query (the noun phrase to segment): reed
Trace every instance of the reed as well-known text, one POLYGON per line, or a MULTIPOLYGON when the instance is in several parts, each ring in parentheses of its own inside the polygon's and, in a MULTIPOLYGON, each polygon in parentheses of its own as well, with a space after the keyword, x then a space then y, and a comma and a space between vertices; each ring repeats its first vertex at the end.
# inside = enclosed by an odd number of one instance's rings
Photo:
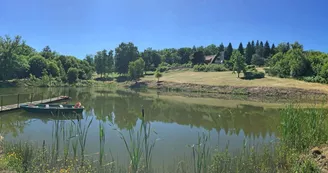
POLYGON ((327 130, 328 130, 327 121, 327 115, 324 109, 320 109, 310 108, 305 109, 294 105, 290 105, 281 111, 281 121, 280 130, 281 140, 287 147, 296 149, 297 151, 302 152, 311 147, 325 143, 328 139, 328 135, 327 130))

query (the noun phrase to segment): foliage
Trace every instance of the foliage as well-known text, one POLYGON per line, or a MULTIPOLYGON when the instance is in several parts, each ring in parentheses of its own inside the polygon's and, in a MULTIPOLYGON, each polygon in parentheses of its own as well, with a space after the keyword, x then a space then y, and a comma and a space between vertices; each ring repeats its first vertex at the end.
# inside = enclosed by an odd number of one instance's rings
POLYGON ((47 69, 47 62, 45 58, 39 55, 37 55, 33 56, 29 61, 30 71, 30 73, 37 77, 42 77, 42 73, 44 69, 47 69))
POLYGON ((154 75, 156 79, 157 78, 158 79, 157 82, 159 82, 159 80, 162 76, 162 75, 159 70, 156 70, 154 75))
POLYGON ((327 113, 324 109, 306 108, 302 108, 295 106, 289 106, 281 111, 281 124, 280 128, 281 138, 282 142, 287 146, 301 152, 304 151, 310 147, 316 146, 320 144, 325 143, 328 139, 328 134, 326 133, 328 129, 327 122, 327 116, 326 118, 327 113))
POLYGON ((145 69, 145 63, 143 59, 141 58, 140 58, 135 61, 129 63, 128 70, 129 77, 133 80, 137 80, 136 81, 141 77, 142 77, 145 69))
POLYGON ((307 82, 318 83, 325 83, 326 85, 327 81, 325 78, 324 78, 320 76, 306 76, 302 78, 301 79, 307 82))
POLYGON ((113 72, 113 64, 114 59, 113 55, 113 51, 111 49, 107 54, 107 50, 103 49, 105 50, 99 51, 98 51, 94 58, 96 72, 102 76, 107 73, 107 74, 113 72))
POLYGON ((233 53, 233 48, 231 43, 229 43, 225 51, 224 58, 226 60, 230 60, 231 57, 233 53))
POLYGON ((49 62, 48 65, 48 74, 52 76, 52 77, 56 77, 60 76, 60 70, 56 63, 54 62, 49 62))
POLYGON ((77 81, 79 73, 79 70, 76 68, 70 68, 67 73, 67 78, 69 83, 75 83, 77 81))
POLYGON ((238 76, 239 79, 239 74, 245 70, 245 60, 243 56, 241 55, 239 51, 234 51, 232 54, 231 59, 232 57, 233 67, 233 71, 236 71, 238 76))
POLYGON ((263 78, 265 77, 265 73, 264 72, 260 72, 247 71, 243 73, 245 74, 244 75, 243 79, 258 79, 263 78))
POLYGON ((191 61, 193 65, 199 64, 203 64, 205 61, 205 57, 203 52, 202 51, 198 51, 193 53, 191 61))
POLYGON ((227 71, 228 69, 222 64, 209 64, 207 65, 201 64, 199 65, 195 65, 193 68, 194 71, 203 72, 212 72, 227 71))
POLYGON ((129 42, 130 43, 121 43, 115 50, 115 66, 116 72, 121 73, 119 74, 124 74, 128 73, 128 67, 130 62, 137 60, 137 58, 139 54, 138 49, 133 43, 129 42))
POLYGON ((263 66, 265 63, 265 59, 259 55, 257 54, 255 54, 252 56, 251 63, 252 64, 259 66, 263 66))

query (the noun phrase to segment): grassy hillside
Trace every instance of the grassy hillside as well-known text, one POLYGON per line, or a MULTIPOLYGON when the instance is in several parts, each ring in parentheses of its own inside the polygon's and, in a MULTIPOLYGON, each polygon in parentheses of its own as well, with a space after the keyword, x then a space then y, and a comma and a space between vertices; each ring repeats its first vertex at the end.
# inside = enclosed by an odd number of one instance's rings
MULTIPOLYGON (((314 83, 310 83, 293 79, 285 78, 280 78, 268 76, 262 79, 249 80, 245 80, 237 78, 237 74, 233 74, 231 71, 225 72, 204 72, 182 71, 169 71, 171 72, 164 73, 162 78, 159 80, 163 81, 181 83, 187 83, 207 85, 218 86, 229 86, 252 87, 281 87, 290 88, 315 89, 323 91, 328 93, 328 86, 324 84, 314 83)), ((158 80, 153 76, 146 76, 141 80, 158 80)))

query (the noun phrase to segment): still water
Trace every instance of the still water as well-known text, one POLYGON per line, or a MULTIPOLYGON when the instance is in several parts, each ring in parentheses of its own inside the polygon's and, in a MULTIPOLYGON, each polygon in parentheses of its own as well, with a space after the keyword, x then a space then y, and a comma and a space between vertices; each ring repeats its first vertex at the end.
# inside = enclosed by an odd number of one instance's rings
MULTIPOLYGON (((15 88, 13 89, 0 89, 0 94, 34 93, 32 98, 28 94, 20 96, 20 100, 28 101, 60 95, 69 94, 72 98, 69 103, 75 103, 80 101, 85 108, 82 122, 86 123, 93 119, 92 123, 88 132, 86 150, 89 155, 96 155, 99 151, 99 122, 103 123, 105 127, 106 144, 105 151, 110 151, 115 159, 122 163, 128 163, 128 155, 123 141, 119 136, 118 131, 121 131, 124 135, 128 135, 128 130, 140 126, 140 119, 142 107, 144 108, 147 121, 151 122, 151 127, 156 133, 152 133, 152 140, 157 140, 153 153, 153 164, 155 167, 165 164, 169 164, 176 159, 190 157, 191 150, 188 146, 196 143, 198 135, 204 132, 210 135, 210 142, 213 149, 218 147, 223 148, 229 143, 229 150, 234 151, 242 148, 245 141, 249 144, 255 145, 259 144, 268 143, 275 140, 279 123, 279 112, 278 108, 270 108, 261 106, 257 106, 253 104, 249 105, 245 102, 238 104, 238 101, 213 99, 207 100, 202 99, 170 96, 164 94, 152 93, 139 93, 131 91, 115 90, 110 90, 102 88, 47 88, 42 89, 38 88, 27 88, 21 89, 15 88)), ((52 137, 53 126, 57 121, 70 123, 72 121, 64 118, 29 113, 19 110, 0 114, 0 134, 8 140, 31 141, 41 144, 44 139, 47 143, 51 143, 52 137)), ((6 97, 6 103, 15 103, 17 97, 6 97)))

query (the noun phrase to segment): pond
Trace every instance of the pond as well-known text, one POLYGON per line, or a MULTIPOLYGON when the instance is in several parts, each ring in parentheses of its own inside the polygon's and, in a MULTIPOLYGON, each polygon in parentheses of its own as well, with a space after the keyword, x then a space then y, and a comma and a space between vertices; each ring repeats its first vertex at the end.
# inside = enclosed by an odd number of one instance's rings
MULTIPOLYGON (((128 155, 122 139, 120 138, 119 131, 124 135, 128 136, 130 130, 139 127, 141 122, 141 114, 142 108, 144 108, 146 120, 151 123, 151 127, 154 131, 151 139, 156 141, 152 156, 153 158, 153 167, 159 167, 165 165, 169 165, 176 160, 190 157, 191 150, 188 146, 196 143, 198 136, 204 133, 210 136, 210 142, 212 149, 218 148, 225 148, 229 143, 229 151, 235 151, 241 149, 245 143, 253 145, 259 145, 276 140, 277 129, 279 124, 279 109, 275 106, 271 107, 258 103, 243 101, 211 99, 176 96, 173 94, 159 94, 155 92, 140 93, 126 90, 111 90, 103 88, 14 88, 10 89, 0 89, 0 94, 34 93, 32 99, 45 98, 58 95, 69 94, 72 99, 67 102, 74 103, 80 101, 85 108, 81 122, 85 123, 92 122, 88 131, 86 150, 90 156, 99 154, 99 123, 104 124, 106 141, 105 148, 106 154, 111 153, 112 157, 119 162, 124 164, 128 163, 128 155)), ((0 133, 6 140, 31 141, 35 142, 42 146, 44 139, 48 145, 53 142, 53 128, 56 123, 64 123, 68 124, 73 121, 65 117, 54 117, 47 115, 41 115, 24 112, 23 110, 18 110, 0 114, 0 133)), ((27 94, 21 96, 21 100, 30 100, 31 96, 27 94)), ((16 99, 8 97, 7 102, 14 103, 16 99)))

